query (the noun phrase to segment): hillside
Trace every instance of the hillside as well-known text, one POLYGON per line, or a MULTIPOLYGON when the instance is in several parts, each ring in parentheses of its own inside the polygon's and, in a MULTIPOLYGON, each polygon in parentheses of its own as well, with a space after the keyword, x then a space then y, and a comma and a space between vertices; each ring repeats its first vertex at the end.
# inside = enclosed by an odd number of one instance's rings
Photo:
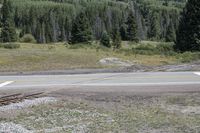
POLYGON ((159 40, 165 40, 168 28, 172 28, 174 33, 177 28, 178 22, 179 14, 184 4, 184 2, 172 0, 174 1, 169 1, 166 6, 165 1, 149 0, 138 0, 134 1, 122 0, 11 0, 13 7, 13 18, 21 38, 25 34, 30 33, 34 36, 39 43, 57 42, 62 41, 67 41, 70 39, 72 27, 72 23, 76 17, 81 11, 85 11, 90 23, 93 33, 94 39, 99 39, 103 31, 107 30, 106 31, 111 34, 114 27, 123 28, 123 24, 125 23, 127 16, 130 11, 134 12, 137 21, 138 29, 138 35, 139 39, 144 40, 148 39, 159 40), (152 31, 156 32, 152 35, 149 35, 152 31), (152 29, 152 24, 154 26, 152 29))

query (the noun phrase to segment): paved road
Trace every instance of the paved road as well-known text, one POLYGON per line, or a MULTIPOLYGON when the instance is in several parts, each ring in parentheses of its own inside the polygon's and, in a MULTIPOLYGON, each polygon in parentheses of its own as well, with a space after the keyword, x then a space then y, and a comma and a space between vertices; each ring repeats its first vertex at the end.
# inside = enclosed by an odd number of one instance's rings
POLYGON ((0 90, 5 89, 13 89, 28 88, 26 89, 33 88, 42 88, 63 87, 71 86, 70 87, 74 86, 79 87, 121 87, 127 87, 131 88, 138 87, 142 88, 143 87, 148 87, 152 86, 168 88, 166 87, 171 86, 187 86, 192 89, 192 85, 200 89, 200 73, 198 72, 147 72, 145 73, 111 73, 93 74, 71 75, 40 75, 18 76, 0 76, 0 90))

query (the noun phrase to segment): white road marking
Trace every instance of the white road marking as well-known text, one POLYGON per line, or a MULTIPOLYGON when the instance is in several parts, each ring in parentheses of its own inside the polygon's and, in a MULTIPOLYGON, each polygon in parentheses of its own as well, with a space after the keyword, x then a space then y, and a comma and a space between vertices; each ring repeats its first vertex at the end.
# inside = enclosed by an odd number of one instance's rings
POLYGON ((85 83, 77 84, 72 84, 74 83, 70 84, 71 83, 67 84, 48 84, 32 85, 18 85, 10 86, 6 86, 6 88, 22 88, 39 87, 47 87, 64 86, 78 86, 76 87, 87 86, 101 87, 118 86, 124 87, 137 86, 161 86, 159 85, 165 86, 182 85, 200 85, 200 82, 161 82, 159 83, 91 83, 83 84, 85 83))
POLYGON ((3 87, 10 84, 14 82, 15 81, 7 81, 5 82, 0 84, 0 87, 3 87))
POLYGON ((200 76, 200 72, 195 72, 193 73, 200 76))
MULTIPOLYGON (((200 82, 161 82, 157 83, 99 83, 83 84, 77 84, 77 86, 157 86, 161 85, 165 86, 165 85, 169 86, 167 85, 189 85, 200 84, 200 82)), ((76 84, 72 85, 75 86, 76 86, 76 84)))

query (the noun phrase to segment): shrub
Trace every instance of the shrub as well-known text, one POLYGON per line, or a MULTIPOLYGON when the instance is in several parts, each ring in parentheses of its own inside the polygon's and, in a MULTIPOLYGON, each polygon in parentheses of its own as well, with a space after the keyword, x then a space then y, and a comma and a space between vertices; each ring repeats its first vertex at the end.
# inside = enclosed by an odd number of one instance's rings
POLYGON ((155 48, 153 45, 148 45, 150 44, 146 45, 140 45, 135 48, 137 50, 148 50, 152 51, 156 49, 155 48))
POLYGON ((113 31, 112 35, 113 43, 112 43, 114 50, 116 49, 120 49, 122 45, 121 44, 121 38, 119 30, 118 30, 116 27, 113 31))
POLYGON ((186 63, 198 60, 200 59, 200 53, 198 52, 184 52, 186 53, 179 54, 178 53, 176 57, 183 63, 186 63))
POLYGON ((165 52, 174 51, 173 44, 161 43, 162 44, 159 44, 155 47, 161 52, 165 52))
POLYGON ((157 54, 158 55, 174 55, 176 54, 173 48, 173 44, 167 43, 159 43, 161 44, 154 45, 148 44, 144 45, 144 44, 136 46, 136 47, 131 50, 136 54, 151 55, 157 54))
POLYGON ((158 44, 156 47, 156 48, 159 52, 161 54, 169 56, 170 55, 176 55, 176 52, 174 50, 174 45, 172 42, 171 44, 167 43, 160 43, 162 44, 158 44))
POLYGON ((15 49, 20 48, 20 44, 12 43, 7 43, 3 44, 0 44, 0 47, 8 49, 15 49))
POLYGON ((36 43, 36 40, 33 35, 29 34, 25 34, 20 40, 20 42, 29 43, 36 43))
POLYGON ((100 44, 106 47, 109 47, 110 48, 111 46, 110 42, 110 38, 107 32, 105 31, 102 35, 100 42, 100 44))
POLYGON ((149 45, 140 45, 132 49, 132 51, 136 54, 148 55, 159 54, 159 52, 156 48, 155 46, 151 45, 147 44, 149 45))

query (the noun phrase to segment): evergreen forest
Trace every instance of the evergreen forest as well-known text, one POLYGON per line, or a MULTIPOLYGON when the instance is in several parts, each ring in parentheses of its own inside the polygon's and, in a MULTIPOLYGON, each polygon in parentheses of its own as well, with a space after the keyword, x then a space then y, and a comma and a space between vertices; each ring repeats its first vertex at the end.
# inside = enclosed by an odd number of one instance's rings
MULTIPOLYGON (((74 23, 76 23, 79 15, 82 14, 84 18, 84 25, 89 28, 89 39, 100 40, 103 33, 106 32, 110 35, 112 34, 114 29, 118 29, 120 33, 122 40, 133 40, 129 36, 127 32, 129 27, 127 23, 130 14, 134 15, 135 27, 136 29, 133 34, 135 34, 135 40, 149 40, 174 41, 176 37, 175 33, 178 28, 179 20, 180 13, 185 5, 185 0, 9 0, 11 8, 9 18, 12 24, 16 29, 18 39, 22 37, 26 34, 32 34, 35 38, 38 43, 60 42, 67 41, 73 41, 73 30, 79 30, 73 28, 74 23)), ((3 0, 0 1, 3 5, 3 0)), ((1 23, 1 28, 3 25, 1 23)), ((0 16, 3 18, 3 15, 0 16)))

